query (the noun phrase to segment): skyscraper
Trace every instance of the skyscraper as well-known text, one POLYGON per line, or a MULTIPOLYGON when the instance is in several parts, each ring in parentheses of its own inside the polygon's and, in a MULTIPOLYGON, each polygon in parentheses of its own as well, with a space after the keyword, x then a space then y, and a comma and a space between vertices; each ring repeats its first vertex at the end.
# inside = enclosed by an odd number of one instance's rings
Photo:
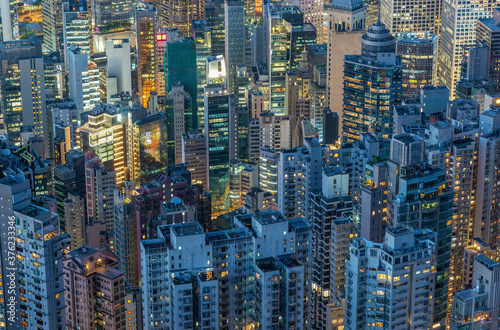
MULTIPOLYGON (((63 30, 63 11, 62 0, 42 0, 42 5, 43 36, 44 52, 55 52, 60 50, 60 44, 59 39, 61 34, 63 30)), ((3 7, 1 12, 4 12, 3 7)))
POLYGON ((375 243, 362 237, 354 240, 350 247, 350 253, 347 261, 345 315, 345 329, 351 330, 365 328, 370 328, 374 329, 383 328, 385 324, 391 328, 400 329, 411 327, 422 329, 432 328, 433 299, 428 298, 434 295, 434 287, 435 275, 432 270, 436 256, 435 233, 428 229, 418 230, 413 230, 402 227, 387 229, 383 244, 375 243))
POLYGON ((185 114, 184 122, 185 124, 184 131, 188 131, 198 128, 198 105, 196 101, 197 97, 197 68, 196 45, 195 41, 191 38, 179 36, 172 30, 172 37, 167 40, 165 55, 165 87, 167 95, 172 90, 173 86, 179 82, 184 86, 184 90, 191 98, 190 107, 185 108, 185 114))
POLYGON ((395 39, 379 20, 367 32, 362 38, 361 55, 346 55, 344 59, 344 85, 343 108, 343 142, 352 142, 360 139, 360 133, 370 133, 387 139, 392 133, 392 122, 393 106, 401 103, 401 58, 395 54, 395 39))
POLYGON ((36 135, 44 136, 45 152, 45 157, 51 157, 52 151, 52 142, 50 141, 48 116, 46 106, 46 99, 44 75, 44 67, 42 53, 42 45, 38 37, 32 37, 28 40, 12 41, 0 43, 0 58, 3 64, 0 72, 2 97, 1 106, 4 130, 10 140, 17 145, 21 145, 21 130, 30 130, 36 135))
POLYGON ((433 0, 421 0, 415 1, 409 4, 401 0, 380 0, 380 20, 393 34, 400 33, 414 32, 417 33, 435 33, 435 22, 440 12, 440 7, 441 3, 433 0))
POLYGON ((443 0, 442 8, 441 29, 439 52, 438 84, 444 85, 450 89, 450 98, 453 99, 456 95, 456 85, 460 79, 460 66, 463 54, 464 47, 473 45, 476 40, 476 34, 477 20, 491 18, 493 9, 497 6, 497 2, 493 0, 475 1, 473 3, 462 0, 443 0))
POLYGON ((412 93, 427 85, 434 85, 437 73, 437 36, 433 34, 427 33, 418 34, 414 33, 405 33, 397 36, 396 49, 396 55, 401 56, 402 74, 402 89, 401 91, 403 99, 412 98, 412 93))
POLYGON ((89 62, 87 53, 73 45, 68 50, 68 75, 69 95, 72 100, 76 103, 79 113, 90 111, 92 109, 100 102, 99 81, 99 71, 93 62, 89 62))
POLYGON ((209 190, 212 196, 212 216, 229 211, 229 162, 235 155, 234 148, 230 134, 232 130, 233 121, 236 111, 235 99, 233 95, 229 95, 220 85, 208 85, 205 89, 205 136, 207 141, 208 153, 208 157, 207 161, 209 180, 209 190))
POLYGON ((129 180, 139 183, 145 183, 149 182, 164 172, 167 167, 167 119, 163 113, 156 113, 129 124, 127 128, 127 162, 129 174, 129 180))
POLYGON ((361 54, 361 36, 367 25, 367 9, 364 1, 358 0, 349 2, 346 6, 342 1, 332 1, 330 6, 327 8, 328 18, 327 55, 327 68, 326 83, 327 105, 333 112, 337 113, 339 120, 339 125, 338 129, 340 134, 342 120, 343 76, 344 76, 343 63, 344 55, 361 54))
POLYGON ((227 67, 227 85, 228 91, 232 94, 236 94, 236 80, 237 66, 245 63, 245 14, 243 1, 226 1, 224 9, 225 17, 225 60, 227 67))
POLYGON ((495 82, 500 86, 500 8, 496 8, 493 12, 492 19, 482 19, 478 20, 477 25, 477 31, 476 33, 477 41, 484 44, 490 48, 489 78, 495 82))
POLYGON ((151 92, 156 90, 156 65, 155 57, 156 53, 156 37, 155 33, 157 28, 157 14, 156 9, 152 3, 144 3, 140 2, 137 7, 136 16, 137 42, 137 59, 139 91, 139 96, 141 100, 141 104, 146 107, 151 92))
POLYGON ((109 102, 111 96, 123 92, 129 92, 131 96, 133 91, 132 88, 131 66, 130 53, 130 41, 127 39, 115 39, 105 41, 106 48, 107 64, 106 70, 107 80, 106 87, 107 85, 107 98, 109 102), (112 88, 113 85, 111 80, 116 80, 116 88, 112 88))

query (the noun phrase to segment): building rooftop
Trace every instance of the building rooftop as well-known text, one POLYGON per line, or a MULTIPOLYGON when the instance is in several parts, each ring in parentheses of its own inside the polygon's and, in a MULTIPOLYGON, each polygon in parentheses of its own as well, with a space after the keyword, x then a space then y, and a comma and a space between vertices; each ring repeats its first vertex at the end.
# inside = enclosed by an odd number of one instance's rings
POLYGON ((475 262, 478 262, 482 264, 488 268, 489 270, 500 269, 500 262, 497 262, 493 260, 482 254, 475 257, 475 262))
POLYGON ((176 235, 174 236, 178 237, 197 235, 204 234, 203 228, 201 226, 198 222, 186 222, 188 223, 183 223, 172 225, 171 228, 172 232, 176 235))

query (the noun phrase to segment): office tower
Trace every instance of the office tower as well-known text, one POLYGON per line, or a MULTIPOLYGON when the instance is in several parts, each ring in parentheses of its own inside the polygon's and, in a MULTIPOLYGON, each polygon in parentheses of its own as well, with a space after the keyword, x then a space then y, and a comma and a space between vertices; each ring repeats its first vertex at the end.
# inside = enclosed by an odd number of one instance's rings
POLYGON ((259 168, 257 163, 252 163, 244 161, 240 159, 234 159, 230 161, 230 211, 242 208, 245 203, 247 194, 254 188, 258 188, 259 182, 259 168))
POLYGON ((128 39, 115 39, 105 41, 107 61, 106 72, 107 101, 110 102, 111 96, 124 92, 128 92, 131 96, 133 92, 132 85, 131 71, 130 50, 130 43, 128 39), (117 85, 113 84, 114 81, 117 85), (117 88, 111 88, 115 86, 117 88))
POLYGON ((498 206, 492 201, 495 200, 498 193, 494 187, 498 174, 494 169, 499 159, 494 156, 500 146, 500 133, 498 132, 500 116, 498 110, 489 110, 482 113, 479 120, 481 136, 479 138, 478 151, 477 155, 478 159, 475 212, 473 230, 473 237, 478 237, 494 248, 498 248, 500 243, 500 228, 499 226, 500 218, 498 206))
POLYGON ((499 290, 500 282, 499 278, 500 274, 500 263, 493 260, 484 255, 478 255, 474 259, 473 288, 454 293, 453 306, 453 312, 450 324, 450 329, 478 328, 482 327, 492 329, 497 329, 500 325, 499 319, 500 307, 500 299, 499 290))
POLYGON ((401 227, 387 229, 383 243, 375 243, 362 237, 355 239, 350 248, 350 253, 347 261, 345 313, 345 329, 351 330, 369 327, 374 329, 383 328, 385 324, 391 328, 400 329, 409 327, 422 328, 433 328, 432 314, 434 300, 429 298, 434 294, 435 280, 436 276, 432 270, 435 266, 436 250, 436 234, 428 229, 414 230, 401 227), (381 310, 377 305, 384 306, 381 310))
POLYGON ((322 143, 328 145, 333 145, 337 143, 340 139, 339 128, 339 117, 337 113, 332 111, 328 107, 323 110, 323 136, 322 143))
POLYGON ((79 148, 84 152, 95 151, 96 155, 102 160, 105 169, 115 171, 117 187, 121 188, 125 179, 126 156, 125 149, 126 144, 125 137, 126 133, 121 121, 122 114, 116 109, 107 104, 102 104, 88 113, 88 122, 77 129, 79 137, 79 148))
POLYGON ((389 200, 389 212, 392 225, 406 225, 415 229, 421 229, 428 228, 434 231, 437 235, 436 247, 437 251, 436 282, 432 320, 433 327, 445 330, 447 317, 448 301, 448 293, 449 285, 453 285, 454 278, 450 278, 450 253, 453 210, 453 192, 447 183, 446 170, 423 163, 424 158, 424 144, 422 139, 412 134, 403 134, 392 137, 391 146, 391 156, 388 162, 388 186, 389 194, 395 194, 394 200, 389 200), (414 209, 421 210, 415 215, 414 209))
POLYGON ((500 85, 500 23, 500 8, 497 8, 493 11, 492 18, 488 19, 479 19, 477 22, 477 29, 476 34, 477 42, 485 45, 490 48, 489 61, 489 79, 493 80, 497 85, 500 85))
POLYGON ((233 120, 236 110, 235 99, 233 95, 228 95, 226 91, 219 85, 209 85, 205 87, 205 136, 207 141, 208 153, 208 160, 209 190, 212 196, 212 200, 213 216, 227 211, 229 207, 229 161, 235 156, 233 139, 229 135, 233 128, 233 120))
POLYGON ((192 22, 195 20, 200 20, 204 18, 204 9, 206 0, 157 0, 159 25, 163 27, 176 29, 185 36, 191 36, 193 32, 192 22))
MULTIPOLYGON (((25 264, 18 264, 16 277, 23 280, 16 281, 16 288, 18 300, 19 314, 15 320, 28 329, 30 328, 43 327, 53 329, 63 329, 65 322, 65 312, 63 276, 63 249, 68 245, 69 235, 62 234, 58 216, 49 210, 30 204, 14 212, 15 218, 13 228, 16 232, 16 252, 19 260, 25 260, 25 264), (28 264, 33 264, 33 269, 27 267, 28 264)), ((9 276, 5 276, 10 281, 14 280, 9 276)))
POLYGON ((225 54, 225 21, 224 0, 211 0, 205 4, 205 19, 211 32, 211 40, 212 56, 223 55, 225 54))
POLYGON ((134 0, 90 0, 92 4, 88 5, 92 8, 92 29, 95 29, 97 27, 109 26, 118 21, 131 21, 134 19, 134 15, 138 1, 134 0))
POLYGON ((91 54, 91 37, 89 25, 90 19, 90 14, 86 7, 86 6, 80 10, 70 9, 69 2, 64 2, 63 22, 62 37, 63 58, 65 63, 65 70, 68 71, 68 48, 72 45, 80 49, 87 54, 89 61, 91 54))
POLYGON ((206 159, 208 158, 208 149, 206 143, 206 137, 196 131, 191 132, 186 132, 182 133, 182 163, 187 163, 187 168, 192 174, 192 178, 193 184, 199 184, 203 185, 203 190, 208 190, 208 179, 206 159))
POLYGON ((156 45, 156 39, 155 32, 157 28, 157 14, 156 9, 152 3, 138 3, 136 14, 137 44, 137 64, 139 91, 139 95, 142 105, 146 107, 151 92, 156 90, 156 69, 155 65, 156 45))
POLYGON ((234 158, 238 158, 247 161, 249 158, 250 153, 249 138, 249 112, 247 107, 236 106, 236 112, 233 118, 233 123, 232 128, 230 131, 230 136, 233 141, 232 146, 234 150, 235 154, 234 158))
POLYGON ((79 48, 72 46, 70 46, 68 50, 68 74, 69 96, 76 104, 80 114, 83 112, 87 112, 94 108, 100 101, 99 82, 99 71, 94 62, 88 62, 88 54, 84 52, 79 48))
POLYGON ((344 59, 344 85, 343 108, 343 142, 352 142, 358 140, 361 133, 370 133, 387 139, 392 133, 392 107, 400 103, 401 99, 401 58, 395 54, 395 38, 390 35, 390 31, 378 21, 367 32, 362 38, 362 44, 361 55, 346 55, 344 59), (359 121, 361 114, 364 119, 359 121), (368 94, 363 91, 369 89, 368 94))
MULTIPOLYGON (((327 92, 327 106, 339 116, 339 132, 341 132, 342 114, 343 84, 344 79, 343 60, 346 55, 361 53, 361 39, 362 33, 368 25, 367 7, 362 0, 352 2, 347 5, 339 1, 332 1, 330 6, 327 9, 328 16, 327 57, 327 80, 326 84, 327 92)), ((376 23, 373 20, 372 24, 376 23)))
POLYGON ((160 174, 164 172, 167 166, 167 119, 163 113, 157 113, 134 122, 128 125, 127 130, 127 161, 130 180, 139 183, 144 183, 149 182, 160 174))
POLYGON ((99 222, 103 223, 106 227, 106 232, 109 234, 113 228, 114 201, 113 192, 117 187, 116 172, 112 170, 105 170, 101 159, 93 153, 88 153, 85 155, 86 161, 85 168, 86 196, 87 203, 86 207, 88 223, 99 222))
POLYGON ((450 92, 449 88, 445 86, 434 86, 428 85, 421 88, 420 93, 420 103, 422 106, 422 111, 425 115, 429 116, 431 114, 439 112, 444 112, 447 107, 447 101, 446 97, 450 92))
POLYGON ((71 241, 71 249, 73 250, 78 248, 82 246, 86 243, 86 232, 85 209, 85 203, 84 199, 74 192, 68 192, 68 197, 64 203, 64 216, 66 223, 66 232, 70 235, 71 241))
POLYGON ((92 247, 85 245, 68 253, 64 259, 65 299, 67 308, 66 321, 66 327, 70 329, 88 329, 97 324, 104 324, 106 329, 126 329, 125 324, 129 320, 125 320, 125 301, 125 281, 124 274, 118 267, 118 259, 112 251, 104 245, 92 247), (98 299, 91 299, 98 296, 98 299))
POLYGON ((206 62, 207 58, 212 56, 212 40, 211 31, 206 20, 197 20, 193 22, 193 35, 196 45, 196 54, 197 76, 197 102, 199 118, 199 127, 203 127, 203 122, 201 114, 204 114, 204 87, 207 83, 207 67, 206 62))
POLYGON ((54 101, 57 99, 63 99, 63 70, 62 65, 61 56, 59 52, 55 52, 48 54, 44 55, 44 76, 46 91, 46 98, 47 102, 54 101))
POLYGON ((285 102, 286 78, 283 72, 296 68, 301 58, 302 52, 308 44, 312 44, 316 42, 316 31, 313 25, 309 23, 303 23, 303 14, 297 6, 281 6, 276 3, 268 3, 267 5, 265 21, 267 53, 267 61, 269 76, 269 88, 270 111, 279 115, 286 115, 285 102))
POLYGON ((264 191, 259 188, 252 188, 246 195, 242 209, 243 209, 244 213, 254 213, 258 211, 267 211, 272 209, 274 202, 274 196, 272 193, 264 191))
POLYGON ((168 164, 172 165, 182 163, 182 135, 186 130, 186 113, 192 112, 192 104, 194 101, 190 95, 184 90, 184 86, 180 81, 172 84, 170 92, 167 95, 165 101, 165 110, 167 121, 167 144, 168 164))
MULTIPOLYGON (((322 190, 311 192, 310 199, 306 201, 309 205, 309 213, 313 229, 312 252, 312 324, 312 328, 326 328, 326 315, 327 305, 332 301, 332 297, 342 297, 344 289, 340 276, 341 269, 333 269, 335 263, 341 267, 340 255, 336 255, 343 249, 344 259, 346 256, 345 251, 346 245, 341 248, 342 240, 333 233, 336 229, 340 230, 341 223, 349 222, 347 213, 352 210, 352 198, 349 194, 348 187, 348 175, 339 168, 332 167, 322 170, 322 190), (339 240, 333 241, 332 234, 334 238, 339 240)), ((355 230, 353 222, 350 229, 343 228, 349 232, 347 239, 355 230)))
POLYGON ((48 117, 46 107, 46 102, 44 74, 44 67, 42 53, 42 45, 38 37, 32 37, 28 40, 4 42, 0 43, 0 57, 3 63, 1 72, 2 112, 5 132, 10 140, 20 147, 21 143, 21 129, 27 129, 32 130, 35 135, 39 135, 44 137, 45 152, 43 157, 50 158, 52 154, 52 150, 48 117))
POLYGON ((66 230, 65 211, 65 202, 68 198, 68 193, 74 193, 85 199, 86 198, 85 187, 85 165, 84 154, 78 150, 72 150, 66 154, 66 164, 57 166, 54 169, 54 192, 57 202, 57 212, 60 216, 60 221, 62 230, 66 230))
POLYGON ((172 32, 172 38, 168 38, 166 46, 165 57, 165 85, 167 96, 173 88, 174 84, 181 82, 184 87, 184 91, 191 97, 190 107, 185 109, 184 131, 189 131, 198 128, 198 109, 197 98, 197 73, 196 44, 193 38, 185 38, 172 32))
POLYGON ((134 182, 126 181, 123 190, 114 190, 114 219, 116 243, 116 254, 118 258, 119 269, 123 271, 125 275, 125 280, 130 286, 138 285, 140 281, 139 276, 139 270, 137 233, 138 227, 136 221, 135 199, 137 194, 134 188, 134 182))
POLYGON ((285 115, 285 94, 286 78, 283 73, 288 70, 288 54, 290 47, 289 43, 292 26, 286 21, 282 19, 279 7, 273 3, 269 3, 266 11, 268 15, 265 20, 266 24, 266 44, 268 49, 266 59, 268 67, 269 77, 269 108, 271 112, 281 115, 285 115))
POLYGON ((396 50, 396 54, 401 56, 402 76, 402 99, 412 98, 413 92, 418 90, 427 85, 434 85, 436 76, 437 64, 437 36, 430 33, 417 34, 412 32, 397 35, 396 50))
POLYGON ((442 7, 440 44, 438 57, 439 59, 438 84, 447 86, 450 91, 450 99, 455 98, 456 92, 456 85, 460 79, 460 66, 464 47, 474 45, 476 38, 476 34, 477 20, 491 18, 492 12, 496 6, 496 1, 489 0, 476 5, 472 5, 462 0, 443 0, 442 7))
POLYGON ((236 95, 236 81, 237 66, 245 63, 245 13, 243 1, 237 1, 226 1, 224 6, 225 28, 225 59, 227 67, 227 87, 230 92, 231 93, 236 95))
POLYGON ((380 20, 393 34, 400 33, 406 33, 410 32, 419 33, 435 33, 435 26, 438 14, 439 16, 441 3, 432 1, 422 0, 408 4, 398 0, 394 1, 380 0, 380 20))
POLYGON ((60 52, 60 37, 63 30, 63 11, 62 0, 42 0, 42 11, 43 33, 43 46, 45 52, 60 52))

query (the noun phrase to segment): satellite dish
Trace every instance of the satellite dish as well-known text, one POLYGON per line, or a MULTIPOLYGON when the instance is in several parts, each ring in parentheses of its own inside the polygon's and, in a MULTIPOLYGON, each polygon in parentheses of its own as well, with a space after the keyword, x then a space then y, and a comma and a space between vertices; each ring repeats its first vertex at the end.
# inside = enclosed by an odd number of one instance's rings
POLYGON ((11 155, 11 151, 8 149, 4 149, 3 148, 2 153, 4 156, 8 156, 11 155))
POLYGON ((20 183, 25 181, 25 176, 22 174, 16 174, 14 177, 14 179, 15 181, 20 183))
POLYGON ((172 203, 176 204, 180 204, 182 203, 181 199, 177 197, 173 197, 172 199, 172 203))

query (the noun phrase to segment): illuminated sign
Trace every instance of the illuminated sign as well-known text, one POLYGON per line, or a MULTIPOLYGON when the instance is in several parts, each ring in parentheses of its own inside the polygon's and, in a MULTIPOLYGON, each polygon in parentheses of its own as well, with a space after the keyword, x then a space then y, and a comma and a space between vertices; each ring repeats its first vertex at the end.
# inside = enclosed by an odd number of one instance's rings
POLYGON ((165 34, 158 34, 156 37, 157 41, 166 41, 167 39, 167 35, 165 34))

